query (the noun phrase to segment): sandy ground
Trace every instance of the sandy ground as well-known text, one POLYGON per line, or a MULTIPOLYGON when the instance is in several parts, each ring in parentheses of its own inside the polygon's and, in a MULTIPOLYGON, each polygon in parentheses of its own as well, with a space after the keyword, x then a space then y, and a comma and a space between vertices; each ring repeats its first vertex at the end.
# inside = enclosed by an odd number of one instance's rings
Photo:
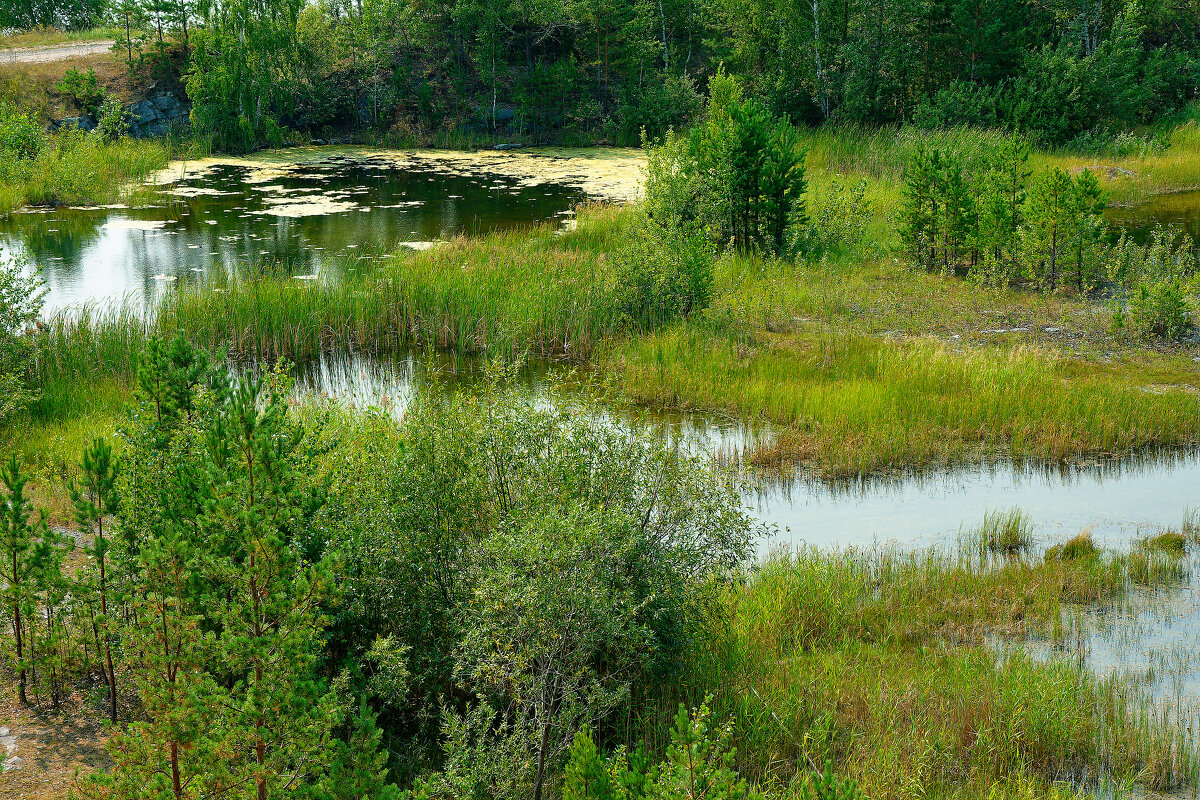
POLYGON ((64 60, 109 52, 115 43, 111 40, 94 42, 76 43, 4 50, 0 48, 0 64, 13 63, 40 63, 64 60))
POLYGON ((645 153, 639 149, 602 147, 582 148, 537 147, 506 151, 389 150, 355 146, 295 147, 243 157, 217 156, 198 160, 174 162, 153 176, 151 183, 168 184, 187 178, 195 178, 217 165, 231 164, 248 167, 247 183, 269 183, 307 164, 336 163, 343 161, 383 162, 396 168, 415 167, 465 175, 490 173, 518 179, 524 185, 560 184, 578 187, 594 197, 613 202, 630 202, 638 196, 646 162, 645 153))
POLYGON ((0 729, 7 728, 15 746, 7 755, 9 759, 19 758, 19 768, 0 772, 0 796, 8 800, 62 800, 68 796, 76 776, 109 764, 105 743, 107 735, 103 724, 89 708, 84 708, 82 698, 72 698, 59 710, 42 710, 19 706, 14 700, 12 687, 6 684, 0 687, 0 729))

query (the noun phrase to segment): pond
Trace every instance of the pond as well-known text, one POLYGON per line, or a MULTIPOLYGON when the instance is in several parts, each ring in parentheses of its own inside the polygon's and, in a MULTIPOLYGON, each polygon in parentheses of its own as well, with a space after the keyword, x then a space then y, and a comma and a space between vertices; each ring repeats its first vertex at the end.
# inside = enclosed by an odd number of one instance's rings
POLYGON ((171 165, 129 203, 102 207, 27 209, 0 218, 0 254, 25 254, 43 267, 49 313, 80 303, 149 302, 174 286, 199 283, 218 275, 231 276, 268 265, 300 277, 351 269, 405 246, 420 248, 459 234, 473 235, 550 221, 567 222, 577 204, 593 198, 620 199, 638 179, 642 158, 633 150, 578 154, 553 151, 507 154, 428 153, 375 151, 362 148, 307 148, 244 159, 212 159, 171 165))
POLYGON ((1128 230, 1135 241, 1144 242, 1157 225, 1184 229, 1193 241, 1200 244, 1200 191, 1190 191, 1155 196, 1144 204, 1132 207, 1112 208, 1105 212, 1107 220, 1117 228, 1128 230))

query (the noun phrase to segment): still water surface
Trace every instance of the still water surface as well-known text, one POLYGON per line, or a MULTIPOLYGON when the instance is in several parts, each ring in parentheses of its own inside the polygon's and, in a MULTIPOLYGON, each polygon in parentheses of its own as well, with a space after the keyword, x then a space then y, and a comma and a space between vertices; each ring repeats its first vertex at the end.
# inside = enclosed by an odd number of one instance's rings
POLYGON ((459 234, 475 234, 569 217, 572 206, 587 198, 581 189, 559 184, 529 182, 507 175, 394 166, 385 159, 336 154, 318 160, 275 167, 267 174, 248 165, 218 164, 174 184, 147 191, 144 201, 128 207, 31 209, 0 217, 0 254, 24 254, 41 266, 48 290, 47 311, 52 313, 75 304, 152 300, 174 286, 202 283, 207 278, 236 275, 266 264, 302 277, 370 266, 373 259, 408 243, 419 246, 459 234))

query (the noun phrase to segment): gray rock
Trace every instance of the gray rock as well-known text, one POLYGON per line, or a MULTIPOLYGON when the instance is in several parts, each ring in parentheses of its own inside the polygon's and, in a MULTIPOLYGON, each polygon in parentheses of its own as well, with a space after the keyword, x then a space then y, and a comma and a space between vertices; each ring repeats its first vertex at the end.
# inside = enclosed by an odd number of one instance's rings
POLYGON ((96 126, 96 122, 91 116, 80 116, 66 118, 56 123, 56 128, 75 127, 85 131, 92 131, 96 126))
POLYGON ((143 124, 166 118, 151 102, 143 100, 128 106, 127 111, 143 124))
POLYGON ((167 116, 175 115, 181 107, 181 103, 173 95, 165 94, 150 100, 154 107, 167 116))
POLYGON ((525 147, 520 143, 502 143, 494 146, 494 150, 502 150, 500 151, 518 149, 525 147))

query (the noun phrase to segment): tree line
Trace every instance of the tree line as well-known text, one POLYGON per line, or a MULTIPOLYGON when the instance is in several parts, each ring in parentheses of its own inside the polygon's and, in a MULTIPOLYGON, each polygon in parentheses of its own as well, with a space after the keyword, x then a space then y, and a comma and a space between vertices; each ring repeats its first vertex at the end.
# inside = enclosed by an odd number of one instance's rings
POLYGON ((1194 316, 1188 300, 1200 275, 1200 253, 1184 230, 1160 226, 1142 243, 1123 232, 1117 238, 1104 220, 1105 198, 1096 176, 1087 168, 1072 174, 1057 168, 1037 173, 1028 168, 1029 146, 1013 137, 986 155, 973 159, 935 149, 918 148, 905 167, 901 206, 896 216, 900 241, 912 263, 928 271, 963 275, 981 284, 999 286, 1022 285, 1049 292, 1066 290, 1081 294, 1106 294, 1115 301, 1113 327, 1147 337, 1178 338, 1194 329, 1194 316))
POLYGON ((225 147, 242 147, 269 138, 279 126, 317 132, 348 125, 372 128, 397 138, 467 131, 573 142, 637 143, 643 128, 653 137, 688 124, 700 108, 699 87, 724 64, 771 113, 801 123, 972 125, 1012 129, 1047 143, 1104 141, 1111 132, 1156 118, 1195 99, 1200 71, 1200 9, 1194 0, 1109 3, 1067 0, 447 0, 170 0, 20 0, 0 11, 0 27, 51 23, 78 26, 105 20, 125 31, 120 47, 130 60, 171 46, 182 51, 176 65, 197 108, 197 124, 225 147))

